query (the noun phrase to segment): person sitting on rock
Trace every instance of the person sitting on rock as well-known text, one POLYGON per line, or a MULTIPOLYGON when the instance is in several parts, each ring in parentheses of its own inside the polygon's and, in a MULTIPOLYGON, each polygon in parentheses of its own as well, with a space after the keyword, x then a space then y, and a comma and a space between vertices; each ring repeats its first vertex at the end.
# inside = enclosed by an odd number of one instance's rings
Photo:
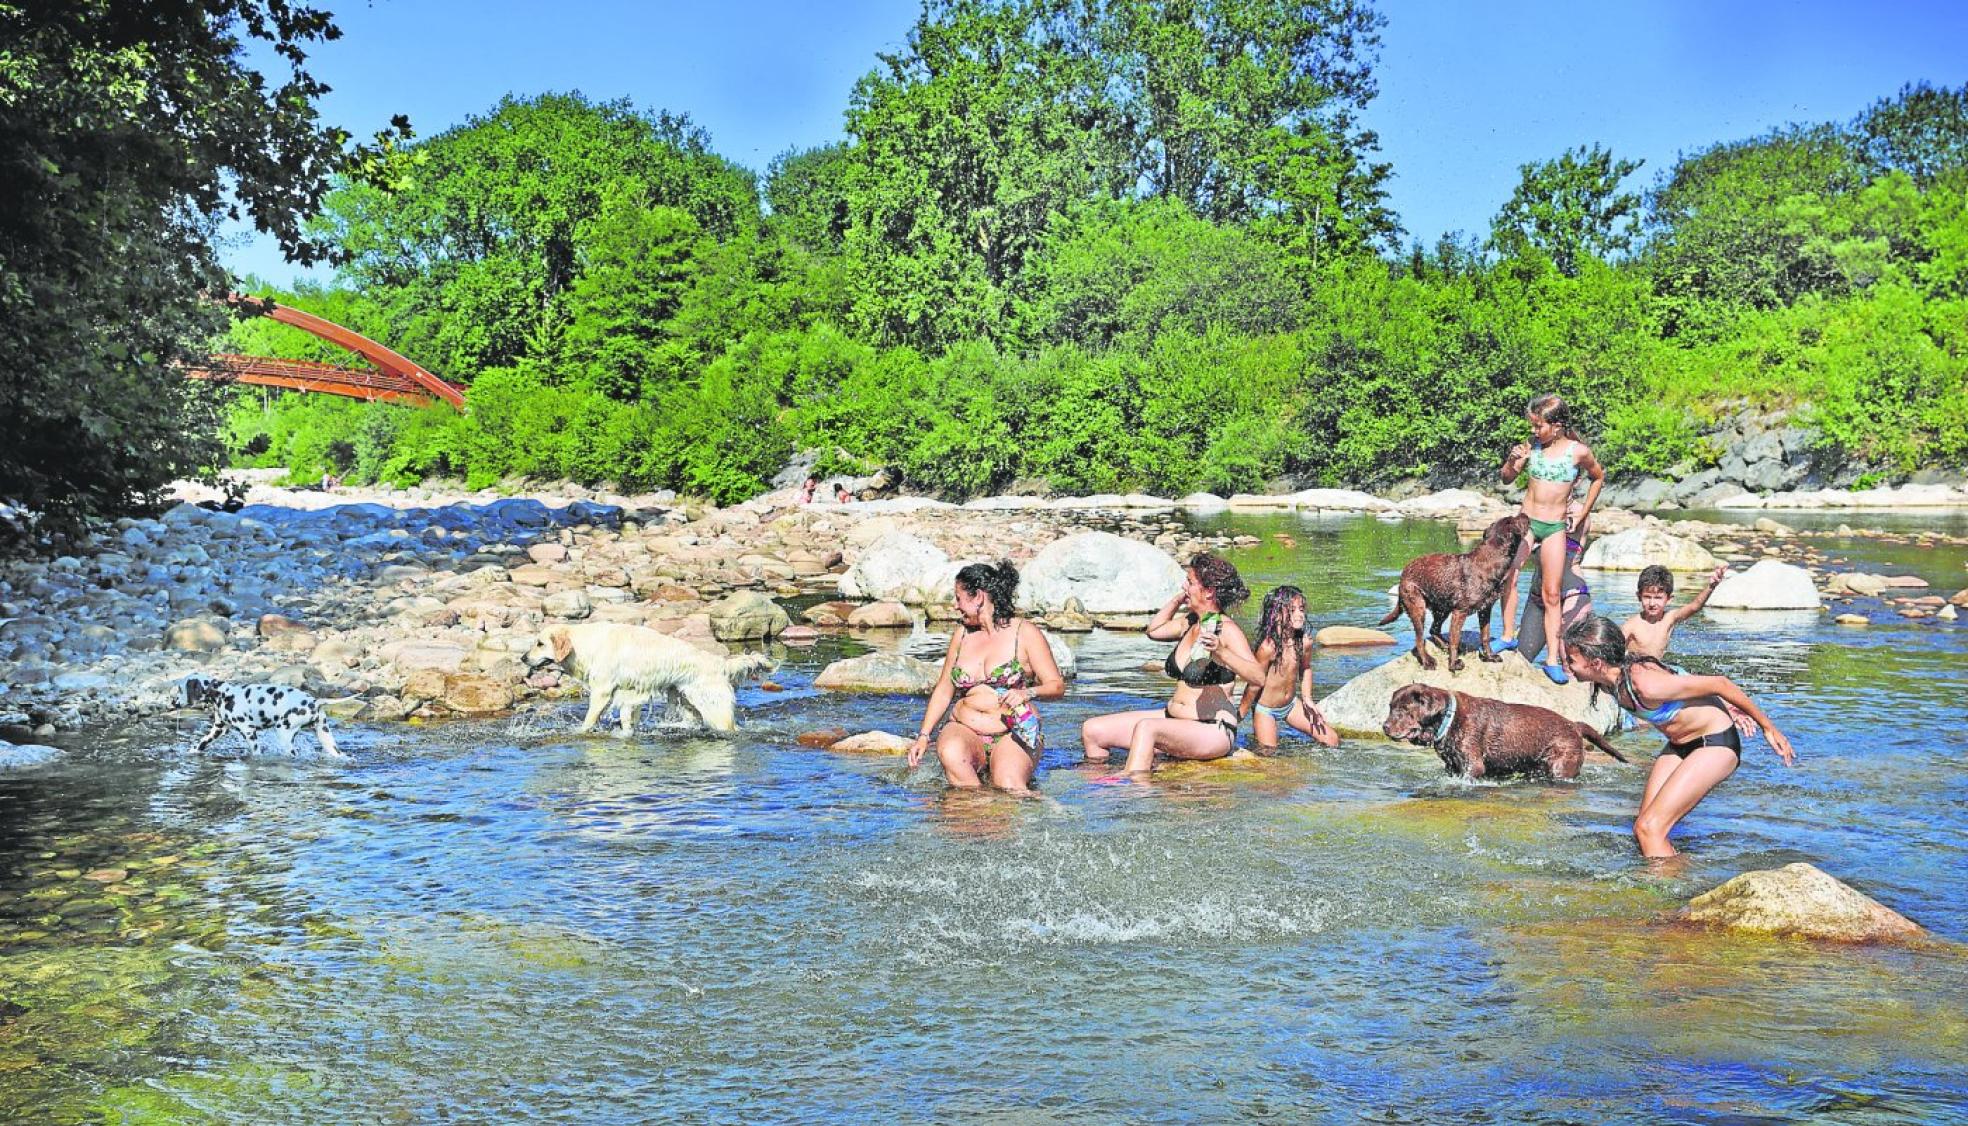
POLYGON ((1593 698, 1608 689, 1623 709, 1654 724, 1667 741, 1650 771, 1632 830, 1644 857, 1663 858, 1677 854, 1667 835, 1713 788, 1732 774, 1740 763, 1742 742, 1728 709, 1734 707, 1749 715, 1761 728, 1769 744, 1786 765, 1794 765, 1795 754, 1787 738, 1736 683, 1724 677, 1677 674, 1654 656, 1629 650, 1624 635, 1609 619, 1594 615, 1566 630, 1567 656, 1571 674, 1593 685, 1593 698))
POLYGON ((836 482, 834 498, 836 503, 843 504, 849 503, 854 499, 843 482, 836 482))
POLYGON ((1313 702, 1313 675, 1310 667, 1311 641, 1306 632, 1306 603, 1301 589, 1287 584, 1270 591, 1263 601, 1255 660, 1267 670, 1263 683, 1245 686, 1239 715, 1255 713, 1252 730, 1256 747, 1262 751, 1277 748, 1280 722, 1304 733, 1323 746, 1336 746, 1340 738, 1313 702))
POLYGON ((1243 631, 1226 613, 1249 595, 1234 565, 1211 553, 1194 556, 1184 571, 1184 585, 1156 614, 1145 630, 1149 638, 1176 642, 1165 663, 1165 672, 1178 682, 1165 708, 1099 715, 1082 723, 1082 745, 1088 761, 1106 761, 1110 748, 1126 747, 1125 773, 1137 779, 1149 778, 1157 753, 1181 760, 1215 760, 1231 754, 1241 715, 1229 689, 1239 678, 1261 686, 1268 670, 1258 662, 1243 631))
POLYGON ((815 476, 809 476, 805 479, 798 496, 798 503, 804 505, 813 503, 819 486, 819 478, 815 476))
POLYGON ((1012 793, 1028 794, 1043 748, 1042 728, 1032 700, 1063 698, 1065 682, 1043 631, 1030 621, 1014 617, 1014 599, 1020 576, 1008 560, 995 565, 974 563, 961 568, 955 579, 955 602, 961 620, 954 632, 918 733, 908 749, 908 765, 914 769, 926 754, 933 729, 954 699, 956 707, 935 743, 949 786, 975 789, 986 774, 994 786, 1012 793))

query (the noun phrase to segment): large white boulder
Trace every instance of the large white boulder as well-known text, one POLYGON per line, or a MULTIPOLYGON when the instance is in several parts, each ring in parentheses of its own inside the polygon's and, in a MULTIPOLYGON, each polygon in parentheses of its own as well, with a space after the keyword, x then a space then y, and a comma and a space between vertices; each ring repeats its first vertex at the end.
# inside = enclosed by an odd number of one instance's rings
POLYGON ((1291 509, 1294 505, 1291 495, 1237 493, 1228 498, 1227 505, 1230 509, 1237 510, 1291 509))
POLYGON ((1297 509, 1304 511, 1363 511, 1380 512, 1394 509, 1396 504, 1383 498, 1357 490, 1322 488, 1313 488, 1292 494, 1290 498, 1297 509))
POLYGON ((1460 489, 1447 489, 1408 499, 1393 506, 1394 510, 1405 516, 1433 516, 1506 507, 1499 502, 1482 494, 1460 489))
POLYGON ((935 595, 940 587, 947 584, 953 571, 953 561, 935 544, 907 532, 891 531, 871 543, 841 576, 838 583, 839 592, 846 598, 874 600, 894 600, 918 604, 935 595))
POLYGON ((1789 935, 1831 941, 1859 943, 1919 941, 1926 933, 1920 926, 1811 865, 1799 862, 1776 869, 1748 871, 1691 900, 1680 916, 1687 921, 1758 933, 1789 935))
POLYGON ((1588 545, 1580 564, 1582 568, 1610 571, 1640 571, 1651 565, 1659 565, 1676 572, 1712 571, 1719 562, 1708 550, 1692 540, 1668 534, 1656 527, 1644 525, 1592 540, 1588 545))
POLYGON ((1065 537, 1045 547, 1022 571, 1017 603, 1021 610, 1045 612, 1063 609, 1069 599, 1077 599, 1086 613, 1145 612, 1158 609, 1182 584, 1182 568, 1169 554, 1156 547, 1105 532, 1089 532, 1065 537))
POLYGON ((1223 511, 1229 507, 1228 502, 1223 497, 1207 492, 1199 492, 1186 495, 1176 502, 1180 507, 1197 512, 1212 512, 1223 511))
POLYGON ((858 657, 839 660, 828 665, 814 680, 814 687, 842 691, 874 692, 925 695, 933 688, 940 670, 938 665, 898 653, 874 652, 858 657))
POLYGON ((1808 571, 1801 567, 1765 558, 1742 572, 1730 574, 1716 587, 1707 604, 1709 608, 1721 610, 1747 609, 1770 610, 1818 609, 1821 605, 1819 595, 1808 571))
POLYGON ((1595 706, 1589 686, 1576 680, 1564 686, 1553 684, 1543 673, 1515 654, 1506 654, 1501 662, 1483 662, 1465 650, 1463 671, 1450 674, 1445 653, 1431 647, 1438 668, 1423 670, 1411 651, 1361 674, 1320 701, 1319 707, 1333 727, 1347 734, 1380 736, 1393 692, 1409 684, 1423 684, 1462 692, 1475 696, 1542 707, 1606 732, 1615 729, 1620 711, 1608 693, 1601 693, 1595 706))

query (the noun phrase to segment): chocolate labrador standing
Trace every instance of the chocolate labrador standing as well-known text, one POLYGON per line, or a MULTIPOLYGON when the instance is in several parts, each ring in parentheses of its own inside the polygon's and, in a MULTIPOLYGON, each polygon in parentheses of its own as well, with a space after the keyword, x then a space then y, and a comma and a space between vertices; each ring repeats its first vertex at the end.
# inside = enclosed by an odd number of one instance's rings
POLYGON ((1629 761, 1589 725, 1573 721, 1545 708, 1499 701, 1413 683, 1394 692, 1383 731, 1391 739, 1433 747, 1449 771, 1472 778, 1519 773, 1537 773, 1564 780, 1577 778, 1587 740, 1621 763, 1629 761))
POLYGON ((1423 613, 1434 615, 1427 636, 1442 642, 1449 655, 1451 673, 1463 669, 1460 651, 1462 626, 1468 614, 1476 613, 1480 626, 1478 658, 1489 663, 1502 659, 1489 650, 1490 610, 1514 574, 1513 565, 1518 547, 1529 532, 1529 518, 1521 512, 1492 523, 1472 550, 1465 554, 1434 553, 1414 559, 1402 570, 1396 606, 1377 625, 1387 625, 1406 612, 1413 624, 1416 640, 1413 652, 1424 669, 1435 669, 1437 664, 1427 651, 1423 613), (1448 619, 1448 637, 1444 639, 1441 633, 1444 618, 1448 619))

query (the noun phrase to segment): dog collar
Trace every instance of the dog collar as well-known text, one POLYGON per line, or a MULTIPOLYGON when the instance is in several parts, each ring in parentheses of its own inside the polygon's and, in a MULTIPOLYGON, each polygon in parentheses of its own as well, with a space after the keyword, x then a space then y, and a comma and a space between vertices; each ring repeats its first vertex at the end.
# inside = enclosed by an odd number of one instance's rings
POLYGON ((1448 691, 1449 700, 1448 705, 1439 721, 1432 741, 1434 746, 1439 749, 1447 742, 1450 730, 1457 716, 1457 707, 1456 694, 1452 691, 1448 691))

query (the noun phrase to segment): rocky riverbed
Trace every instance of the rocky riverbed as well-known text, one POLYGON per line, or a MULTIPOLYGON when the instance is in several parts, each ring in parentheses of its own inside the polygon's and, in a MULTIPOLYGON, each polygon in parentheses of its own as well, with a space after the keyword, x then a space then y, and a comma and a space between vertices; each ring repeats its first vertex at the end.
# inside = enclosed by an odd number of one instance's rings
MULTIPOLYGON (((572 691, 550 673, 530 675, 518 659, 545 622, 614 621, 641 624, 715 650, 769 640, 797 643, 826 630, 879 630, 949 616, 950 579, 961 562, 1009 557, 1025 570, 1027 608, 1056 629, 1137 628, 1171 586, 1176 562, 1233 539, 1194 533, 1184 514, 1230 508, 1373 512, 1385 518, 1443 518, 1472 533, 1509 509, 1501 498, 1454 490, 1396 501, 1342 490, 1310 490, 1289 496, 994 498, 958 506, 917 498, 803 507, 781 492, 722 510, 661 497, 494 497, 483 494, 287 491, 259 483, 235 513, 189 504, 218 494, 186 485, 183 502, 153 519, 118 519, 59 553, 0 562, 0 736, 16 742, 175 707, 175 683, 189 673, 307 687, 341 717, 380 721, 499 712, 572 691), (778 603, 815 602, 790 616, 778 603)), ((1921 543, 1962 542, 1939 533, 1797 532, 1767 517, 1752 526, 1670 521, 1609 509, 1595 519, 1595 535, 1672 537, 1599 564, 1628 570, 1668 549, 1686 569, 1772 560, 1798 569, 1831 605, 1864 621, 1879 613, 1950 620, 1968 594, 1918 589, 1905 577, 1852 575, 1835 550, 1840 534, 1921 543)))

